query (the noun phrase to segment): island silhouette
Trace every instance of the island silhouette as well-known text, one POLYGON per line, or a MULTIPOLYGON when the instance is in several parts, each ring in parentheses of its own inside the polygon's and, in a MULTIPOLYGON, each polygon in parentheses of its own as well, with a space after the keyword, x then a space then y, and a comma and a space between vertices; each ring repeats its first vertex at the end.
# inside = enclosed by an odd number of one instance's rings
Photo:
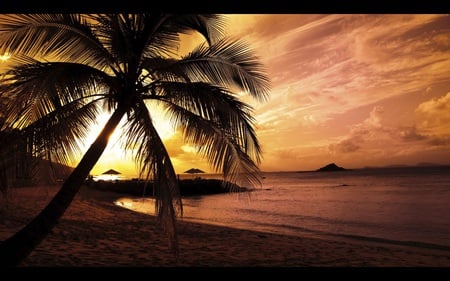
POLYGON ((321 172, 338 171, 343 171, 348 170, 344 168, 336 165, 335 163, 331 163, 318 169, 315 171, 321 172))

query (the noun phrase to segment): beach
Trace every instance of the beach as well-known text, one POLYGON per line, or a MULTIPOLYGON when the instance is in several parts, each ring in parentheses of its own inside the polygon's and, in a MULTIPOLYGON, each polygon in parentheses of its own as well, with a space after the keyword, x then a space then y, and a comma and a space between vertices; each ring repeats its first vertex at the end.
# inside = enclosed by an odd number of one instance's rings
MULTIPOLYGON (((111 192, 95 191, 83 186, 69 208, 56 226, 46 238, 23 262, 19 267, 136 267, 155 268, 159 267, 238 268, 321 267, 450 267, 450 254, 444 251, 426 251, 372 243, 342 241, 274 234, 195 223, 178 218, 177 224, 179 244, 179 255, 177 259, 169 249, 166 237, 157 223, 155 217, 131 211, 113 204, 114 200, 122 196, 111 192)), ((4 240, 22 227, 43 208, 59 188, 58 186, 40 186, 12 189, 0 222, 0 240, 4 240)))

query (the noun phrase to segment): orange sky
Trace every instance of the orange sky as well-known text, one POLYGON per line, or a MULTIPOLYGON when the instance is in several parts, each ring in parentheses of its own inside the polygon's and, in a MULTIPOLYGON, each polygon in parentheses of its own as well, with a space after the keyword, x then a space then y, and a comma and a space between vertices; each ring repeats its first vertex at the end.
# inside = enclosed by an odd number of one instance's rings
MULTIPOLYGON (((264 171, 291 171, 316 169, 332 162, 347 168, 428 162, 450 164, 450 17, 446 15, 374 15, 339 14, 323 15, 304 14, 256 15, 228 15, 228 34, 248 41, 256 50, 270 75, 272 86, 269 102, 260 104, 244 97, 246 101, 254 106, 257 123, 257 133, 263 149, 263 160, 259 168, 264 171)), ((194 166, 213 173, 207 162, 198 157, 171 132, 164 132, 165 141, 178 174, 194 166)), ((92 172, 95 175, 112 168, 132 177, 136 175, 133 162, 119 153, 120 146, 113 138, 112 142, 92 172)), ((160 131, 168 125, 161 123, 160 131)))

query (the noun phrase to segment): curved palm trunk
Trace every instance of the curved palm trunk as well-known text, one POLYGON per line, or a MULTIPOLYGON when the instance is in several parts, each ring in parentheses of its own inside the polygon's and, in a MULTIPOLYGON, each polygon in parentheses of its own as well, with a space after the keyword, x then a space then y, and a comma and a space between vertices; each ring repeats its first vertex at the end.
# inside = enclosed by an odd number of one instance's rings
POLYGON ((112 115, 103 129, 94 142, 89 148, 77 166, 63 184, 60 190, 44 209, 28 224, 18 232, 0 244, 0 266, 16 266, 30 254, 35 248, 48 234, 62 216, 69 206, 85 180, 105 149, 107 145, 109 137, 115 129, 125 113, 126 109, 120 106, 112 115))

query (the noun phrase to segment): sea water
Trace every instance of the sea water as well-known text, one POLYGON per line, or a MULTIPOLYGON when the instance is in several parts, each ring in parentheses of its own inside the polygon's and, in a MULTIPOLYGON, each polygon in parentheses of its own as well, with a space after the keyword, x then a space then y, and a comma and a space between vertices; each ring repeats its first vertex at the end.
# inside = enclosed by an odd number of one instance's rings
MULTIPOLYGON (((380 168, 325 172, 263 172, 262 185, 251 192, 209 195, 183 198, 184 215, 182 219, 191 221, 259 231, 300 236, 324 236, 351 239, 446 250, 450 251, 450 166, 433 167, 380 168)), ((138 211, 152 214, 154 206, 151 198, 120 198, 116 204, 138 211)), ((213 178, 218 176, 202 174, 206 178, 213 178)))

